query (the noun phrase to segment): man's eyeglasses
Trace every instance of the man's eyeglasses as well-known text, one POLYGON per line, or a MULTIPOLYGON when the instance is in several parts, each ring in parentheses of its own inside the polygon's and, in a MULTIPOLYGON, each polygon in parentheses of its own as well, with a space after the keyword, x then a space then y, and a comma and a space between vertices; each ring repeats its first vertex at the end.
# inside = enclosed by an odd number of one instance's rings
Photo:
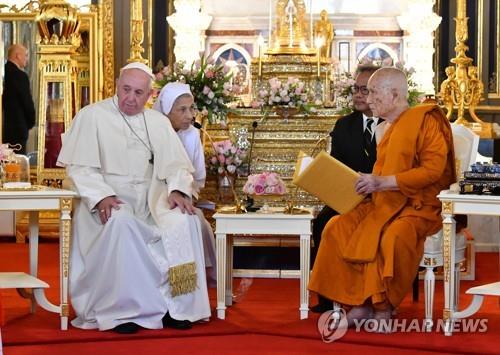
POLYGON ((368 95, 369 93, 369 91, 367 87, 365 86, 361 86, 353 85, 351 88, 351 93, 354 94, 358 93, 359 92, 363 95, 368 95))

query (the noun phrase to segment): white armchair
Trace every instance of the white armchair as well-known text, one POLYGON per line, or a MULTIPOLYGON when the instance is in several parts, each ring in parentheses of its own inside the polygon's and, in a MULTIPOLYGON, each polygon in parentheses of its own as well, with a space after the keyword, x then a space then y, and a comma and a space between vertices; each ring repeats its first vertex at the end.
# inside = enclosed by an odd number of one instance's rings
MULTIPOLYGON (((424 246, 424 253, 419 267, 426 267, 424 282, 425 304, 425 321, 426 329, 430 331, 433 325, 433 321, 432 317, 434 297, 435 281, 434 268, 444 264, 443 256, 442 229, 435 234, 427 237, 424 246)), ((452 128, 456 163, 457 167, 457 179, 475 162, 479 143, 479 136, 474 133, 469 129, 461 125, 451 124, 452 128)), ((456 238, 455 261, 458 264, 465 260, 466 239, 464 233, 457 233, 456 238)), ((457 264, 455 268, 456 275, 455 276, 457 289, 455 294, 458 299, 458 295, 460 268, 457 264)), ((454 190, 459 187, 457 183, 450 185, 450 189, 454 190)), ((457 299, 455 304, 459 304, 457 299)))

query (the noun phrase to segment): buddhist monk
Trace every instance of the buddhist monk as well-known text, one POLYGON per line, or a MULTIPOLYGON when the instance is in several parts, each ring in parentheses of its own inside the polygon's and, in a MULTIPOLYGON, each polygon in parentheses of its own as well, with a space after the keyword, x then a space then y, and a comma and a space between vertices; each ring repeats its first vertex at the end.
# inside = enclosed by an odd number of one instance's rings
POLYGON ((368 195, 366 199, 350 212, 331 219, 325 227, 308 288, 351 309, 347 313, 348 324, 352 326, 355 320, 372 319, 379 322, 390 319, 393 309, 398 306, 412 286, 423 251, 425 238, 441 229, 441 205, 436 196, 442 190, 448 188, 455 179, 453 144, 450 124, 439 107, 435 105, 425 105, 409 108, 407 101, 408 89, 405 74, 397 68, 381 68, 372 75, 368 82, 368 104, 374 115, 385 120, 385 131, 377 147, 377 158, 371 174, 361 174, 355 186, 357 193, 368 195))

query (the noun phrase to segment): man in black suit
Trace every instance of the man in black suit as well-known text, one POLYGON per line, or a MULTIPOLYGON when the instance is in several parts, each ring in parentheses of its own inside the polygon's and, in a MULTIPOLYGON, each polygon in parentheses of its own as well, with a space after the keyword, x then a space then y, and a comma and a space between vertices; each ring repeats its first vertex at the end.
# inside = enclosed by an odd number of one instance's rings
MULTIPOLYGON (((351 89, 352 93, 354 112, 341 118, 337 121, 331 134, 332 140, 331 155, 356 171, 366 173, 371 172, 376 159, 376 145, 374 132, 376 127, 379 122, 378 118, 372 117, 372 113, 366 101, 368 94, 367 84, 370 77, 379 67, 375 66, 368 66, 360 65, 356 71, 355 78, 355 83, 351 89)), ((314 247, 312 253, 312 262, 314 262, 321 239, 322 231, 329 220, 338 213, 326 205, 320 212, 313 223, 313 233, 314 247)), ((312 312, 321 313, 333 308, 332 307, 332 302, 318 294, 319 304, 310 308, 312 312)))
POLYGON ((3 111, 3 134, 2 143, 20 144, 22 149, 16 152, 24 155, 26 152, 26 145, 30 129, 35 125, 35 109, 33 100, 31 95, 29 79, 27 74, 23 70, 27 64, 28 60, 28 51, 23 45, 15 44, 8 48, 8 59, 5 66, 4 90, 2 99, 3 111))

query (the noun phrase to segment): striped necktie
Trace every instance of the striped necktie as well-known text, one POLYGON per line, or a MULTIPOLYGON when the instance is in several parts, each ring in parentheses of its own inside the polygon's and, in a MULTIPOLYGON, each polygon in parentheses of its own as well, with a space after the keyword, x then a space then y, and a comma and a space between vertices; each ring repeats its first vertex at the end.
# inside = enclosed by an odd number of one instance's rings
POLYGON ((374 121, 373 118, 367 118, 366 123, 366 127, 363 133, 364 147, 365 152, 367 156, 371 156, 370 152, 372 152, 373 138, 374 140, 373 129, 373 125, 374 121))

